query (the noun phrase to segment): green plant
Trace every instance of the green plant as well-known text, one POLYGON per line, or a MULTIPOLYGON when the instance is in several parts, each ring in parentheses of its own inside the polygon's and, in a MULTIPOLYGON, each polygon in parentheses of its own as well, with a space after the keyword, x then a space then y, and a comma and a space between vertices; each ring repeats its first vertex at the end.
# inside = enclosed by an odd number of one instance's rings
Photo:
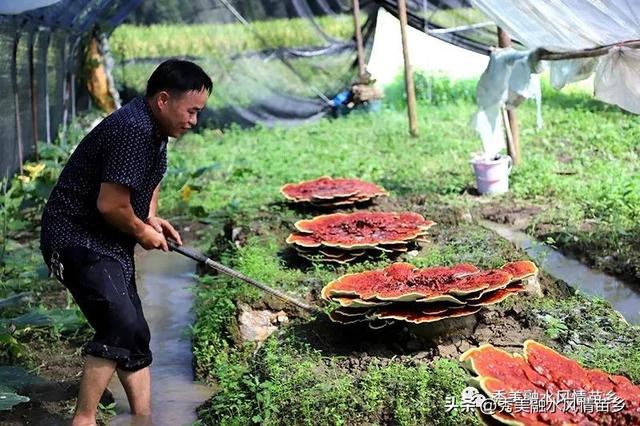
POLYGON ((565 336, 568 331, 568 327, 559 319, 547 314, 543 318, 546 325, 546 329, 545 330, 547 335, 553 339, 557 339, 561 337, 561 336, 565 336))
POLYGON ((116 409, 116 401, 105 405, 99 402, 98 409, 103 415, 111 416, 115 416, 117 414, 116 409))
MULTIPOLYGON (((256 51, 269 48, 322 45, 324 41, 305 19, 275 19, 264 21, 253 22, 250 28, 240 23, 224 24, 195 24, 187 26, 182 25, 160 24, 145 26, 119 25, 109 38, 111 50, 117 60, 138 57, 205 56, 224 58, 229 55, 249 51, 256 51)), ((353 35, 353 20, 347 15, 315 18, 318 25, 330 36, 346 39, 353 35)))

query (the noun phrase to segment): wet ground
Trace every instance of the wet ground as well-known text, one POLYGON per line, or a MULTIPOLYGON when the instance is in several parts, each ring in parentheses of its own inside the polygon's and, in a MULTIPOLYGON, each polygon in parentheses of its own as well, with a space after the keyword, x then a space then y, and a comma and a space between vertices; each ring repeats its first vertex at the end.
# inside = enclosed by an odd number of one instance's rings
POLYGON ((612 276, 596 270, 591 269, 575 259, 570 258, 524 233, 505 225, 487 221, 480 221, 481 225, 496 232, 502 237, 512 242, 519 248, 525 251, 540 267, 553 277, 562 281, 590 296, 597 296, 610 302, 613 307, 622 314, 630 324, 640 324, 640 288, 631 285, 619 280, 612 276))
MULTIPOLYGON (((138 288, 152 336, 151 344, 154 360, 151 368, 152 380, 152 425, 189 425, 196 421, 196 408, 211 396, 212 388, 193 382, 191 343, 189 333, 189 325, 193 323, 191 287, 195 284, 192 276, 195 271, 194 262, 177 254, 158 251, 138 253, 137 261, 138 281, 138 288)), ((116 400, 118 415, 113 418, 110 425, 146 424, 138 422, 128 414, 128 405, 125 393, 115 375, 110 387, 116 400)))

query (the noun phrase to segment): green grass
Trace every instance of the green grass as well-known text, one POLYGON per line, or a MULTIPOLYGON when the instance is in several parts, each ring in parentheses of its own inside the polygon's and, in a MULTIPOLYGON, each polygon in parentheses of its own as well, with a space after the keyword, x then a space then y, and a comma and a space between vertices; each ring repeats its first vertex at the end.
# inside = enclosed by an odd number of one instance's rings
MULTIPOLYGON (((279 19, 275 20, 252 22, 249 27, 239 23, 225 24, 207 24, 175 25, 161 24, 145 26, 122 25, 117 27, 109 39, 111 51, 116 60, 139 57, 198 56, 224 57, 228 55, 250 51, 257 51, 269 48, 325 45, 326 41, 316 31, 308 19, 279 19)), ((349 39, 353 34, 353 18, 348 15, 315 18, 318 25, 330 36, 340 39, 349 39)))
MULTIPOLYGON (((291 47, 324 46, 328 42, 317 31, 309 19, 277 19, 266 21, 253 22, 248 26, 237 23, 227 24, 167 25, 163 24, 147 26, 122 25, 118 27, 110 37, 110 47, 116 62, 113 74, 118 90, 127 90, 127 95, 144 93, 147 80, 159 62, 127 62, 128 59, 144 58, 193 57, 213 79, 213 95, 206 105, 213 110, 222 110, 223 115, 229 107, 243 107, 259 101, 273 101, 274 93, 282 94, 292 97, 315 98, 320 94, 330 98, 343 89, 345 82, 349 82, 355 75, 351 65, 354 59, 352 51, 329 56, 289 58, 286 64, 276 56, 262 57, 242 55, 273 48, 291 47)), ((349 40, 353 35, 353 19, 348 15, 317 17, 316 22, 323 31, 331 37, 341 40, 349 40)))
POLYGON ((293 337, 285 335, 267 341, 257 357, 245 365, 241 381, 232 381, 235 385, 231 386, 225 381, 231 377, 225 374, 220 391, 210 400, 209 407, 201 418, 206 424, 322 425, 379 424, 387 420, 399 425, 436 424, 442 425, 477 424, 472 413, 455 412, 446 414, 443 409, 447 396, 459 395, 464 387, 465 373, 455 361, 440 360, 430 364, 413 365, 407 362, 373 362, 357 374, 350 374, 345 370, 339 357, 328 358, 307 345, 300 345, 293 337), (241 394, 252 395, 247 398, 238 399, 241 394))
MULTIPOLYGON (((86 123, 78 121, 69 125, 68 144, 62 144, 58 140, 55 145, 41 146, 39 163, 28 161, 24 166, 25 172, 23 176, 13 176, 10 182, 0 181, 0 365, 19 365, 37 375, 44 366, 50 372, 78 363, 80 358, 80 347, 89 337, 91 330, 79 309, 65 289, 54 279, 48 277, 48 271, 39 250, 39 222, 44 203, 70 151, 84 133, 83 127, 86 123)), ((14 387, 19 389, 26 379, 22 377, 3 388, 11 394, 14 387)), ((52 377, 58 380, 67 380, 69 377, 52 377)), ((10 409, 5 405, 4 410, 10 409)))
MULTIPOLYGON (((203 189, 193 197, 192 204, 204 204, 213 210, 235 203, 247 204, 256 207, 279 199, 278 188, 284 182, 306 179, 323 174, 360 177, 380 182, 393 192, 434 193, 454 199, 467 187, 475 183, 469 163, 471 153, 480 149, 478 138, 466 124, 475 107, 466 102, 419 107, 420 137, 412 138, 407 135, 404 113, 400 111, 368 115, 356 114, 346 119, 326 120, 292 129, 257 129, 250 131, 228 131, 223 137, 211 132, 188 136, 181 142, 188 146, 178 152, 174 164, 184 168, 187 158, 197 151, 200 159, 190 166, 195 168, 217 164, 217 168, 192 179, 183 176, 185 181, 203 189)), ((599 112, 558 107, 551 101, 545 105, 546 126, 538 132, 533 129, 533 108, 526 106, 520 110, 522 125, 522 165, 514 169, 510 180, 514 199, 549 202, 559 207, 547 210, 551 214, 575 221, 590 219, 625 228, 633 227, 640 216, 640 182, 638 178, 638 147, 635 143, 640 127, 630 115, 615 110, 599 112)))
MULTIPOLYGON (((388 88, 386 108, 377 114, 355 113, 346 118, 318 122, 293 128, 211 131, 187 136, 171 148, 171 170, 167 178, 161 207, 168 214, 201 218, 214 228, 200 235, 201 247, 241 271, 304 298, 341 274, 385 266, 386 260, 345 267, 315 264, 303 269, 292 268, 282 260, 283 241, 295 221, 309 214, 288 209, 277 189, 284 183, 325 175, 358 177, 383 184, 393 195, 391 200, 437 220, 432 241, 410 261, 421 267, 469 262, 488 268, 524 256, 488 231, 451 219, 478 208, 475 197, 463 194, 475 183, 468 159, 480 146, 478 138, 467 125, 474 108, 473 82, 455 82, 418 76, 420 137, 409 138, 399 85, 388 88), (249 236, 239 248, 221 240, 219 230, 226 219, 249 236)), ((216 385, 217 393, 200 415, 206 424, 283 424, 283 412, 292 424, 387 424, 393 419, 398 424, 448 424, 473 424, 464 413, 445 413, 436 405, 448 395, 458 395, 465 375, 455 362, 442 360, 418 365, 398 362, 345 370, 342 357, 321 352, 299 340, 294 329, 314 327, 303 321, 270 338, 257 353, 253 346, 237 346, 236 300, 254 301, 262 296, 254 290, 221 277, 204 277, 198 292, 197 320, 194 326, 194 350, 198 375, 216 385)), ((640 128, 626 113, 593 101, 582 94, 550 94, 545 87, 545 128, 539 131, 534 128, 535 112, 531 104, 520 108, 523 164, 514 170, 511 181, 512 193, 492 200, 545 206, 531 229, 543 223, 567 226, 572 240, 599 247, 611 243, 628 256, 639 251, 623 235, 633 232, 639 202, 635 197, 638 149, 634 141, 640 128), (597 231, 617 229, 615 236, 600 233, 570 234, 586 221, 597 231)), ((638 329, 622 323, 605 302, 588 300, 579 295, 559 299, 550 296, 526 309, 530 324, 542 329, 554 347, 590 366, 640 380, 638 329)))
MULTIPOLYGON (((171 174, 172 185, 188 185, 196 189, 188 202, 190 208, 205 211, 229 207, 244 210, 257 209, 264 204, 282 200, 278 192, 282 184, 328 174, 336 176, 354 176, 378 182, 395 193, 420 192, 442 194, 456 193, 471 183, 472 176, 467 161, 469 152, 476 147, 466 123, 455 120, 460 112, 472 113, 472 106, 465 105, 461 107, 446 106, 441 109, 421 110, 421 124, 426 128, 426 113, 431 116, 429 124, 431 130, 419 138, 410 138, 405 129, 405 115, 399 112, 368 115, 356 114, 346 119, 326 120, 292 129, 257 129, 246 132, 234 130, 225 133, 223 137, 211 131, 189 136, 177 143, 186 145, 174 152, 174 168, 185 171, 171 174), (201 167, 210 167, 207 171, 194 178, 188 172, 201 167), (198 157, 194 165, 194 156, 198 157)), ((176 193, 168 194, 166 201, 169 209, 178 208, 182 203, 176 193)))
MULTIPOLYGON (((197 293, 196 320, 193 330, 195 365, 198 377, 214 384, 216 393, 199 416, 206 424, 238 425, 243 424, 306 424, 310 425, 349 424, 383 424, 390 419, 401 425, 434 424, 451 425, 476 423, 471 414, 459 412, 445 413, 444 404, 447 396, 460 395, 466 375, 456 362, 444 360, 417 365, 407 360, 397 362, 377 360, 362 370, 351 370, 343 365, 346 357, 326 355, 300 340, 295 326, 285 328, 281 334, 268 340, 255 357, 253 345, 238 346, 237 326, 235 318, 237 301, 252 302, 264 297, 256 290, 222 276, 201 276, 197 293)), ((281 217, 274 215, 262 219, 258 237, 251 238, 240 248, 218 243, 212 256, 252 277, 301 297, 311 289, 319 291, 322 285, 339 275, 383 266, 385 261, 337 268, 325 265, 314 265, 307 271, 288 268, 277 258, 281 243, 274 240, 275 227, 281 217)), ((211 241, 210 233, 204 233, 204 240, 211 241)), ((304 320, 300 327, 307 329, 304 320)), ((475 232, 486 232, 476 228, 475 232)))
MULTIPOLYGON (((170 147, 170 168, 164 183, 161 210, 165 216, 181 216, 209 224, 198 236, 198 247, 229 266, 303 298, 339 275, 384 266, 386 259, 347 267, 315 264, 299 269, 287 264, 283 257, 284 239, 295 221, 310 214, 289 209, 278 192, 282 184, 323 175, 358 177, 383 184, 392 194, 391 202, 438 220, 430 242, 415 258, 407 258, 422 267, 468 261, 487 268, 524 256, 491 233, 470 224, 457 223, 455 217, 478 208, 477 199, 464 191, 475 184, 468 159, 481 145, 467 123, 474 110, 472 82, 455 83, 423 76, 419 88, 419 138, 408 137, 405 111, 400 108, 398 87, 390 89, 386 109, 376 114, 355 113, 345 118, 321 121, 293 128, 211 131, 188 135, 170 147), (238 247, 221 234, 224 224, 241 229, 245 239, 238 247), (424 93, 431 83, 431 95, 424 93)), ((299 320, 268 340, 262 348, 238 344, 236 317, 238 301, 256 302, 263 294, 222 276, 202 275, 196 293, 196 323, 192 326, 196 376, 216 385, 217 393, 200 414, 206 424, 283 424, 339 424, 475 424, 469 413, 444 413, 444 398, 458 395, 467 376, 454 361, 415 362, 405 359, 387 363, 380 357, 360 369, 345 366, 346 356, 322 352, 298 338, 298 331, 314 329, 307 321, 299 320)), ((638 147, 635 143, 640 129, 630 115, 598 103, 581 94, 546 96, 545 109, 546 128, 536 132, 532 105, 521 107, 523 165, 514 170, 511 181, 512 193, 493 201, 544 205, 544 210, 531 227, 534 232, 544 225, 563 229, 554 242, 565 247, 595 246, 597 255, 606 256, 614 246, 620 259, 637 260, 637 220, 640 203, 637 196, 638 147)), ((561 300, 550 296, 527 310, 531 324, 541 327, 558 348, 587 365, 640 380, 638 330, 621 322, 606 303, 571 295, 561 300)), ((34 266, 40 262, 33 233, 42 199, 37 184, 20 186, 16 179, 13 187, 22 190, 3 196, 3 217, 9 230, 3 234, 3 244, 11 249, 2 256, 2 296, 50 281, 36 277, 34 266), (31 232, 31 242, 16 237, 25 230, 31 232)), ((20 344, 21 334, 16 341, 2 340, 3 350, 20 344)), ((28 309, 55 307, 40 299, 28 309)), ((52 167, 50 176, 41 178, 47 182, 58 173, 52 167)), ((25 312, 16 311, 4 318, 14 318, 25 312)))
POLYGON ((580 294, 562 299, 542 299, 532 303, 530 312, 533 323, 537 324, 545 329, 547 336, 558 341, 565 355, 572 357, 588 367, 625 375, 636 383, 640 383, 640 336, 637 332, 638 327, 630 327, 624 322, 620 320, 619 314, 613 312, 605 301, 599 299, 589 300, 580 294))
MULTIPOLYGON (((425 100, 418 107, 420 137, 408 137, 405 112, 397 108, 400 94, 397 84, 388 89, 387 111, 375 114, 354 114, 346 119, 325 120, 291 129, 257 128, 249 131, 229 130, 223 136, 213 131, 190 136, 177 143, 186 145, 176 151, 173 161, 176 172, 170 177, 171 185, 178 187, 188 186, 194 190, 188 202, 182 201, 176 192, 168 194, 165 201, 169 210, 188 208, 193 214, 204 215, 209 211, 228 208, 241 211, 249 211, 279 200, 278 188, 285 182, 297 181, 321 175, 354 176, 378 182, 396 195, 427 194, 438 197, 447 205, 461 205, 474 208, 474 198, 459 195, 476 184, 469 162, 472 153, 480 149, 479 137, 467 126, 474 111, 472 82, 453 83, 447 80, 418 76, 419 98, 425 100), (194 177, 193 171, 203 167, 208 169, 194 177), (424 94, 430 80, 431 84, 430 96, 424 94)), ((640 149, 636 142, 640 132, 640 126, 632 116, 614 107, 601 104, 580 93, 567 95, 554 93, 545 88, 543 111, 546 126, 540 130, 535 129, 535 106, 527 104, 520 108, 522 164, 514 169, 510 178, 511 194, 496 199, 544 206, 544 211, 534 219, 530 230, 544 239, 551 236, 557 245, 566 249, 583 251, 597 265, 632 277, 640 272, 640 263, 634 255, 639 249, 633 237, 639 231, 637 219, 640 215, 640 149)))

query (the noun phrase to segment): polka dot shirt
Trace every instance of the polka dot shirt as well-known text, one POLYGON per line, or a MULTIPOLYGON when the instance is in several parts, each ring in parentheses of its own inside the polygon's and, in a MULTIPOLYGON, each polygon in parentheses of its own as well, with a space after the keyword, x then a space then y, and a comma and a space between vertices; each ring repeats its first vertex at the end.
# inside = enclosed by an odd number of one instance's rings
POLYGON ((46 262, 50 260, 52 252, 70 246, 83 246, 121 262, 127 281, 134 276, 133 250, 136 242, 133 236, 124 233, 106 222, 96 207, 101 182, 122 184, 131 190, 131 205, 136 216, 142 220, 147 219, 153 193, 166 171, 166 137, 161 135, 145 97, 138 97, 106 118, 83 139, 68 160, 49 198, 42 216, 41 248, 46 262))

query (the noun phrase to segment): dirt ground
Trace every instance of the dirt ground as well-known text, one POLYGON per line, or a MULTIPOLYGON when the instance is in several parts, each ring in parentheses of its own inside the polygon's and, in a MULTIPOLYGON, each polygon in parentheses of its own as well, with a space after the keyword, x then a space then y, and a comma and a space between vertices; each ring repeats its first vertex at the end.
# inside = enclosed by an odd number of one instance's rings
POLYGON ((413 363, 428 362, 437 357, 456 359, 469 348, 490 342, 496 346, 516 351, 522 346, 522 341, 529 338, 539 340, 543 339, 543 331, 530 324, 523 308, 517 303, 509 309, 487 308, 471 316, 442 320, 437 323, 420 325, 397 322, 378 330, 373 330, 365 323, 346 325, 333 323, 325 316, 320 316, 310 322, 293 326, 292 334, 300 341, 320 351, 327 356, 344 356, 341 366, 345 371, 362 370, 371 362, 382 366, 392 362, 413 363))
POLYGON ((0 412, 0 425, 62 425, 69 419, 74 407, 82 368, 82 359, 78 348, 72 343, 63 341, 49 342, 42 340, 35 340, 28 343, 30 364, 36 366, 30 373, 38 375, 46 381, 42 384, 28 385, 17 389, 18 394, 28 396, 31 400, 16 406, 9 412, 0 412))
MULTIPOLYGON (((411 363, 427 362, 437 357, 456 359, 469 348, 490 342, 499 347, 514 351, 520 349, 523 341, 527 339, 545 340, 544 331, 531 324, 527 314, 526 299, 534 296, 528 295, 518 295, 520 301, 513 301, 507 309, 501 304, 483 309, 476 314, 466 317, 449 319, 429 324, 419 325, 397 322, 378 330, 373 330, 365 323, 346 325, 333 323, 325 316, 319 316, 312 321, 293 326, 293 333, 297 339, 326 354, 346 356, 342 364, 345 370, 362 369, 370 362, 384 365, 393 359, 411 363)), ((438 223, 429 236, 436 244, 444 244, 459 237, 452 229, 459 225, 468 225, 474 222, 470 212, 436 204, 424 197, 405 198, 383 197, 365 205, 335 210, 333 212, 348 212, 365 208, 371 211, 414 211, 422 214, 438 223)), ((265 211, 243 230, 238 224, 226 223, 227 237, 231 236, 230 230, 235 229, 234 241, 241 246, 246 239, 245 234, 275 233, 283 242, 294 223, 278 220, 265 211)), ((542 210, 536 207, 500 210, 496 207, 487 211, 486 216, 494 215, 496 221, 504 222, 500 215, 507 216, 511 222, 525 224, 525 219, 542 210)), ((305 315, 273 297, 266 297, 252 304, 252 308, 258 310, 285 311, 290 319, 305 315)), ((539 284, 545 294, 557 296, 572 293, 568 287, 553 280, 541 271, 539 275, 539 284)), ((294 249, 284 248, 278 254, 288 267, 309 270, 311 263, 297 256, 294 249)), ((322 306, 326 304, 318 295, 323 284, 311 277, 303 284, 310 289, 305 301, 322 306)), ((323 209, 293 206, 299 218, 332 212, 323 209)), ((489 233, 487 238, 500 239, 497 235, 489 233)), ((238 330, 232 330, 232 334, 239 336, 238 330)))

